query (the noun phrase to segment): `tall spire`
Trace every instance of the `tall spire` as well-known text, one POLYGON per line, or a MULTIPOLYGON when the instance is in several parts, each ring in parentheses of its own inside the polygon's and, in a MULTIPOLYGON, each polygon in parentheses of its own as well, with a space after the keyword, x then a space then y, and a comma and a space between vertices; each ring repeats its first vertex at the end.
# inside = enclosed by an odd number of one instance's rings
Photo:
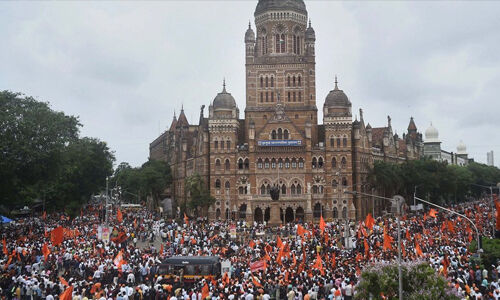
POLYGON ((249 29, 251 29, 251 22, 249 19, 248 28, 249 29))
POLYGON ((174 119, 176 119, 176 113, 174 108, 174 119))
POLYGON ((226 90, 225 76, 223 79, 223 91, 221 92, 226 93, 227 93, 226 90))
POLYGON ((338 90, 338 86, 337 75, 335 75, 335 88, 333 89, 338 90))
POLYGON ((309 17, 309 27, 311 27, 311 19, 309 17))

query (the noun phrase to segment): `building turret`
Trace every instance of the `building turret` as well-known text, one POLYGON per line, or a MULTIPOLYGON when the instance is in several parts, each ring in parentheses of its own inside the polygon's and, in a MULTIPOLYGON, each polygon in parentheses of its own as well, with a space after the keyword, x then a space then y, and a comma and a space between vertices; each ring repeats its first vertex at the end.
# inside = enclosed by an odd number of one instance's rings
POLYGON ((247 32, 246 30, 245 36, 246 56, 247 60, 252 60, 255 54, 255 45, 256 43, 255 34, 252 28, 251 29, 251 24, 249 21, 247 32))
POLYGON ((316 38, 315 36, 315 32, 311 25, 311 21, 309 19, 309 27, 306 29, 305 34, 305 40, 306 50, 306 54, 310 56, 314 56, 315 54, 315 42, 316 38))

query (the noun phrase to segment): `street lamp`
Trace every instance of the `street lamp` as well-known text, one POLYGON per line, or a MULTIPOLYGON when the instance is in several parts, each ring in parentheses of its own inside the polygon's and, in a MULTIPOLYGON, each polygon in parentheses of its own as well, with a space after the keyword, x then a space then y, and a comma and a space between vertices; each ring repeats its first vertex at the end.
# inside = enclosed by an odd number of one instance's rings
MULTIPOLYGON (((472 183, 470 184, 476 186, 484 188, 486 188, 490 190, 490 199, 492 207, 492 213, 495 208, 495 205, 493 199, 493 188, 500 188, 498 185, 500 184, 500 183, 496 185, 498 186, 497 187, 493 186, 486 186, 478 184, 472 183)), ((496 226, 495 222, 492 222, 492 235, 494 238, 495 234, 496 226)))
POLYGON ((392 198, 387 198, 385 197, 372 195, 360 192, 352 191, 354 192, 345 191, 344 193, 356 195, 363 195, 390 201, 392 204, 396 204, 397 208, 396 215, 397 228, 398 242, 398 279, 399 295, 399 299, 401 300, 403 299, 402 292, 402 281, 401 258, 401 234, 400 221, 401 207, 405 200, 402 196, 397 195, 392 198))

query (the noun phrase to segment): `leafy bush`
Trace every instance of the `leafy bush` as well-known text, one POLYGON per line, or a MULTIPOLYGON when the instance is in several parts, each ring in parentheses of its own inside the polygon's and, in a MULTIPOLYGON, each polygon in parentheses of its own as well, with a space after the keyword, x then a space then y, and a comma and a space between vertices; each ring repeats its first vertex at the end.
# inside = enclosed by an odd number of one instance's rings
MULTIPOLYGON (((427 262, 418 262, 406 263, 402 264, 403 288, 403 299, 410 299, 429 300, 440 299, 449 300, 460 299, 454 291, 448 287, 447 282, 444 277, 440 276, 431 268, 427 262)), ((398 277, 398 268, 397 263, 379 263, 369 266, 363 271, 359 285, 356 288, 357 293, 354 299, 382 299, 382 295, 391 299, 398 299, 398 288, 399 284, 398 277)))

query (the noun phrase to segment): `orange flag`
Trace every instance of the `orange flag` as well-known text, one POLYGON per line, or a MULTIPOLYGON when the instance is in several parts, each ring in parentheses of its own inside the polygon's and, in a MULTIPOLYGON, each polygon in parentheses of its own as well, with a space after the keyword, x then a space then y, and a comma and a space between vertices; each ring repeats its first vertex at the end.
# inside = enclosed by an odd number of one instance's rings
POLYGON ((415 250, 417 255, 422 257, 424 255, 423 252, 420 247, 418 243, 416 241, 415 244, 415 250))
POLYGON ((321 232, 323 235, 326 227, 326 225, 322 215, 320 217, 319 227, 321 231, 321 232))
POLYGON ((321 256, 319 254, 318 252, 317 257, 313 266, 313 268, 314 268, 318 269, 321 273, 323 276, 325 273, 324 268, 323 268, 321 256))
POLYGON ((133 225, 135 229, 136 227, 137 229, 137 219, 134 219, 133 225))
POLYGON ((44 219, 45 221, 46 217, 46 213, 44 210, 42 217, 42 219, 44 219))
POLYGON ((257 287, 261 287, 261 288, 263 287, 260 282, 259 282, 255 276, 252 276, 252 280, 253 284, 257 287))
POLYGON ((184 221, 186 225, 189 225, 189 219, 187 215, 186 214, 185 212, 184 214, 184 221))
POLYGON ((370 249, 366 239, 364 239, 364 243, 365 253, 366 258, 369 258, 369 251, 370 249))
POLYGON ((161 257, 163 255, 164 247, 162 242, 160 249, 160 252, 159 253, 161 257))
POLYGON ((256 245, 254 241, 252 239, 249 244, 249 247, 253 249, 255 246, 256 245))
POLYGON ((113 261, 114 264, 119 267, 120 266, 124 263, 122 263, 123 261, 123 250, 120 250, 120 251, 116 256, 113 261))
POLYGON ((280 237, 278 235, 277 240, 277 245, 279 249, 282 249, 284 246, 282 242, 280 237))
POLYGON ((375 223, 375 221, 370 213, 366 216, 365 222, 365 226, 371 230, 372 230, 375 223))
POLYGON ((406 238, 407 240, 411 240, 411 237, 408 228, 406 231, 406 238))
POLYGON ((62 277, 59 277, 60 281, 64 286, 69 287, 69 285, 67 281, 62 277))
POLYGON ((122 223, 123 219, 123 216, 121 211, 120 208, 118 208, 117 213, 117 221, 120 223, 122 223))
POLYGON ((383 250, 392 250, 392 243, 393 239, 387 232, 387 227, 384 227, 383 242, 383 250))
POLYGON ((206 299, 209 295, 209 288, 207 284, 206 282, 202 289, 202 299, 206 299))
POLYGON ((335 253, 332 253, 332 257, 331 261, 332 265, 332 268, 335 268, 336 264, 336 258, 335 253))
POLYGON ((304 236, 305 231, 304 227, 299 224, 297 226, 297 234, 302 237, 304 236))
POLYGON ((2 242, 3 242, 3 253, 7 256, 8 256, 8 252, 6 244, 6 239, 4 238, 2 242))
POLYGON ((70 286, 72 287, 68 287, 60 296, 59 299, 62 300, 72 300, 73 286, 70 286))
POLYGON ((64 231, 63 227, 60 226, 51 231, 51 240, 53 245, 56 246, 62 243, 64 238, 64 231))
POLYGON ((406 252, 404 246, 403 241, 401 241, 401 248, 403 257, 406 257, 406 252))
POLYGON ((437 211, 435 209, 431 208, 429 212, 429 216, 436 218, 437 217, 436 215, 437 211))
POLYGON ((50 250, 49 250, 47 245, 45 242, 42 249, 43 256, 44 254, 45 262, 50 254, 50 250))
POLYGON ((193 245, 197 243, 196 239, 192 238, 191 239, 191 244, 193 244, 193 245))

